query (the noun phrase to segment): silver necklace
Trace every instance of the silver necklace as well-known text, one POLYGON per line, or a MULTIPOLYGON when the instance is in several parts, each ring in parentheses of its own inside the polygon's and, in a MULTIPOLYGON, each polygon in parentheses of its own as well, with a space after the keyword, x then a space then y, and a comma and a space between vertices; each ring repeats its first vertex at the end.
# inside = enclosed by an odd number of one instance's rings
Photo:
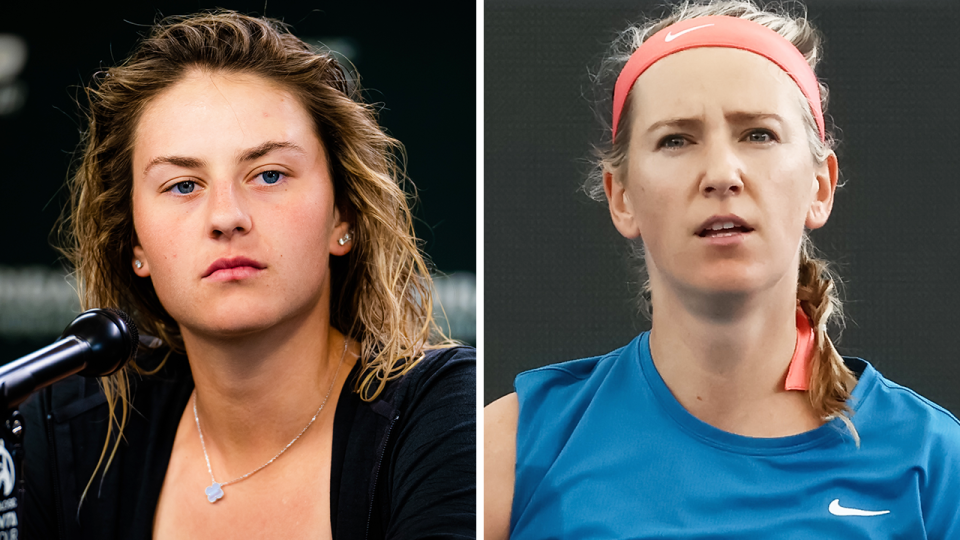
POLYGON ((268 461, 259 467, 235 479, 220 483, 215 480, 199 422, 196 406, 196 392, 194 390, 193 411, 208 471, 211 478, 211 485, 204 490, 209 503, 214 503, 224 496, 222 487, 242 481, 263 469, 275 461, 301 437, 319 416, 325 405, 337 380, 347 348, 348 342, 344 337, 344 346, 338 366, 324 399, 316 413, 296 437, 268 461))

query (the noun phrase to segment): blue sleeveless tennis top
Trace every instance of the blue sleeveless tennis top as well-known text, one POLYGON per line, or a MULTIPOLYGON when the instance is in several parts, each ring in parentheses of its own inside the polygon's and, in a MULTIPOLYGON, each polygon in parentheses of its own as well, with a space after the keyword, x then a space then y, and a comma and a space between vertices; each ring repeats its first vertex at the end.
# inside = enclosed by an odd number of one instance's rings
POLYGON ((960 422, 948 412, 911 391, 885 379, 868 363, 857 358, 845 361, 859 376, 851 404, 862 445, 858 448, 841 421, 836 419, 814 430, 783 438, 752 438, 724 432, 696 419, 678 403, 658 374, 650 354, 647 332, 624 347, 604 356, 552 365, 520 374, 515 383, 519 404, 515 490, 511 518, 511 539, 582 538, 763 539, 858 538, 960 539, 960 422))

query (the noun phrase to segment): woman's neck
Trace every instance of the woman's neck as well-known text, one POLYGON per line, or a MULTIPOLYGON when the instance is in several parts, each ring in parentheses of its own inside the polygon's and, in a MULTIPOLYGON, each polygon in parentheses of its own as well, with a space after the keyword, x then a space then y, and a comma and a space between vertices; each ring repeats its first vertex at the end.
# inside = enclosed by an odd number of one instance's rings
POLYGON ((784 381, 797 341, 795 285, 789 287, 781 285, 758 294, 686 298, 665 287, 657 292, 650 341, 651 353, 658 371, 675 397, 691 414, 714 427, 743 435, 763 437, 785 436, 813 429, 822 423, 813 413, 805 392, 785 391, 784 381))
POLYGON ((331 398, 318 420, 333 418, 333 405, 359 353, 359 343, 346 341, 341 333, 330 327, 326 310, 316 310, 273 326, 266 330, 241 336, 212 336, 183 329, 183 336, 196 389, 197 411, 207 449, 213 461, 225 461, 231 470, 244 472, 259 466, 291 441, 314 416, 329 391, 331 398))

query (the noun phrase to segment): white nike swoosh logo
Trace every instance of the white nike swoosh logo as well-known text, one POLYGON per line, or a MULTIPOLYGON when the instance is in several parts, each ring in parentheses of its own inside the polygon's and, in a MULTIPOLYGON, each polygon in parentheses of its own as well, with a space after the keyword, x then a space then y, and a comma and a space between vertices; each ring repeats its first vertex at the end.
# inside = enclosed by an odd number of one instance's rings
POLYGON ((673 34, 669 31, 665 38, 665 42, 670 42, 679 37, 689 32, 711 26, 715 25, 711 23, 712 24, 708 24, 690 28, 679 32, 677 34, 673 34))
POLYGON ((876 511, 871 511, 853 508, 842 507, 839 503, 839 499, 834 499, 829 506, 829 512, 834 515, 839 516, 877 516, 890 513, 890 510, 876 511))

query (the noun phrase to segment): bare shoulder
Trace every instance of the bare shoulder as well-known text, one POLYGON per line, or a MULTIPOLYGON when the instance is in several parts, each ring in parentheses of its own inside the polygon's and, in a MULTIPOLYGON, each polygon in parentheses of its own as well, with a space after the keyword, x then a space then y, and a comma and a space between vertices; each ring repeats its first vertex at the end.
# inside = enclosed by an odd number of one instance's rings
POLYGON ((509 456, 511 461, 510 465, 511 479, 515 456, 516 438, 519 408, 519 403, 516 393, 511 393, 489 404, 484 410, 484 435, 485 452, 489 458, 491 450, 495 452, 498 456, 505 457, 509 456))
POLYGON ((484 540, 509 539, 510 515, 514 489, 514 470, 516 462, 516 440, 519 406, 516 393, 511 393, 489 404, 484 411, 484 540))

